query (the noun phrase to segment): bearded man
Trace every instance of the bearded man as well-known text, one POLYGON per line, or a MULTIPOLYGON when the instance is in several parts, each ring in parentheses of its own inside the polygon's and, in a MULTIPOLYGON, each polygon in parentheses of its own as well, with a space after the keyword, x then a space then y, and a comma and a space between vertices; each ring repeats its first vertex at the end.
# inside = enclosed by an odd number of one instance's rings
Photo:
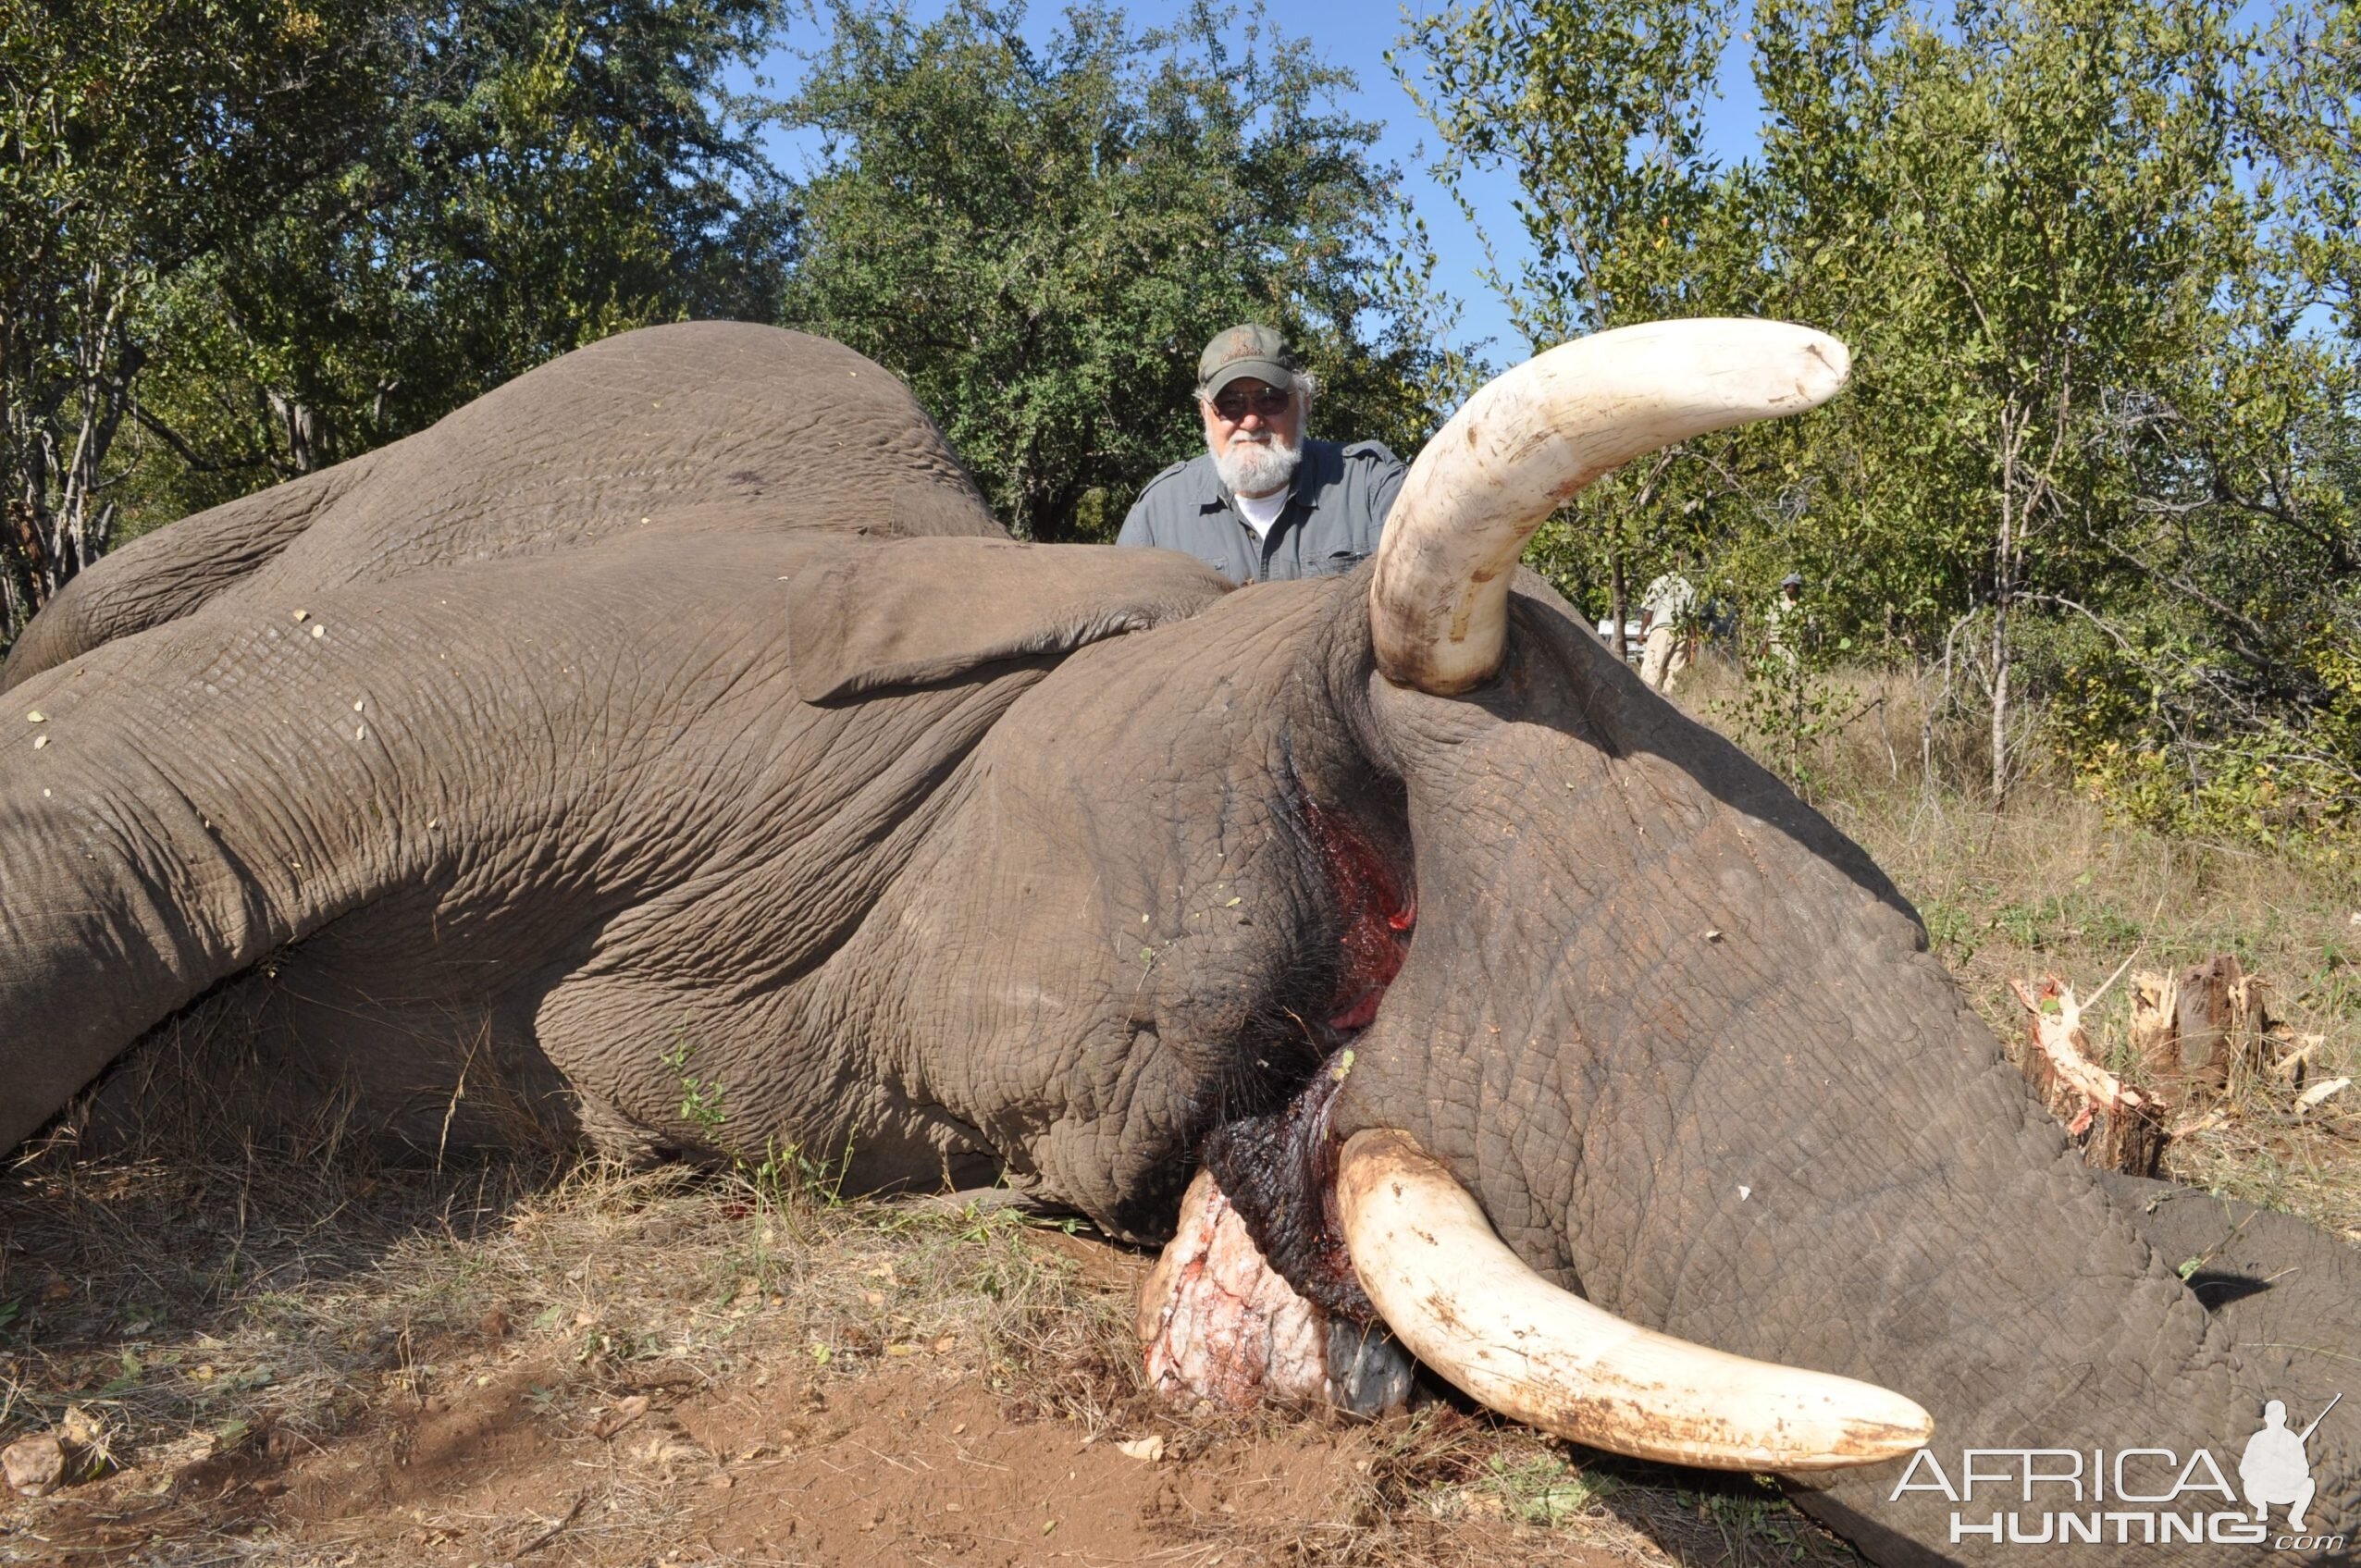
POLYGON ((1406 471, 1403 463, 1379 442, 1341 443, 1304 438, 1314 384, 1295 364, 1279 333, 1249 323, 1215 336, 1200 358, 1197 396, 1207 451, 1160 472, 1143 490, 1121 528, 1118 544, 1173 549, 1195 556, 1237 583, 1319 576, 1345 572, 1374 552, 1406 471))

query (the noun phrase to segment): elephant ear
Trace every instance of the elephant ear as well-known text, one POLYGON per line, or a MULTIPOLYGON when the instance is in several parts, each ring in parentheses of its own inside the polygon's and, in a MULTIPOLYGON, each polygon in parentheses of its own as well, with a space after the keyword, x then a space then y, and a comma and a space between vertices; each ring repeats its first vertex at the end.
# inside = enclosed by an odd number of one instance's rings
POLYGON ((816 552, 792 578, 787 591, 788 645, 797 694, 814 703, 886 689, 938 683, 995 661, 1070 651, 1089 643, 1193 616, 1233 586, 1195 559, 1168 550, 1087 545, 1038 545, 979 538, 935 537, 830 545, 816 552))

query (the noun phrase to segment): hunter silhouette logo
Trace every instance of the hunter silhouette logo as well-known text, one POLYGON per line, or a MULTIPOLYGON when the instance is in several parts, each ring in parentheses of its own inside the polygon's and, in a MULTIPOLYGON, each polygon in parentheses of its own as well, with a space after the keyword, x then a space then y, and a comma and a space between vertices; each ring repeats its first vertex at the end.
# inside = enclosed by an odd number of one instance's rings
POLYGON ((2200 1544, 2261 1546, 2276 1550, 2340 1553, 2348 1543, 2342 1533, 2313 1534, 2306 1516, 2316 1493, 2305 1444, 2343 1398, 2340 1392, 2300 1431, 2291 1428, 2286 1402, 2271 1398, 2261 1407, 2262 1424, 2239 1450, 2197 1448, 2184 1453, 2160 1446, 2127 1446, 2118 1449, 1963 1449, 1948 1469, 1931 1449, 1918 1450, 1887 1498, 1891 1502, 1917 1493, 1935 1494, 1951 1504, 1948 1533, 1952 1545, 1977 1539, 1996 1546, 2200 1544), (2285 1529, 2275 1533, 2268 1524, 2273 1508, 2285 1509, 2285 1529), (2234 1488, 2221 1458, 2237 1452, 2234 1488))
POLYGON ((2286 1505, 2288 1528, 2300 1533, 2306 1529, 2304 1514, 2315 1494, 2305 1445, 2342 1397, 2341 1391, 2300 1435, 2287 1430, 2285 1403, 2274 1398, 2264 1405, 2265 1426, 2248 1440, 2237 1470, 2246 1500, 2254 1506, 2256 1522, 2265 1523, 2271 1505, 2286 1505))

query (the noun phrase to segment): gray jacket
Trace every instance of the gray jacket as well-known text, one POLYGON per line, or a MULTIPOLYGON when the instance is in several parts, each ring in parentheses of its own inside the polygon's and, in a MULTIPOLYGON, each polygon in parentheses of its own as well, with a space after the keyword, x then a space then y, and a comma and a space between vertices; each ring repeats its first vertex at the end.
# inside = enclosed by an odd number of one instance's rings
POLYGON ((1333 574, 1347 571, 1374 551, 1407 470, 1383 444, 1371 441, 1349 445, 1306 438, 1284 511, 1262 541, 1238 512, 1208 453, 1166 468, 1146 485, 1125 520, 1117 543, 1166 548, 1194 555, 1231 580, 1242 583, 1333 574))

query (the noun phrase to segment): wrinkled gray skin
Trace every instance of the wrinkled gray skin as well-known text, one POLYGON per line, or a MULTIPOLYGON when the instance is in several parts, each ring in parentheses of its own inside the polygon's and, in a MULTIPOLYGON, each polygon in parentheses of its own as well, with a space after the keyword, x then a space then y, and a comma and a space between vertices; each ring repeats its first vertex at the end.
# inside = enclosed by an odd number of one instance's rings
MULTIPOLYGON (((1884 1382, 1930 1408, 1947 1470, 1963 1448, 2209 1448, 2227 1475, 2272 1396, 2304 1423, 2361 1377, 2355 1255, 2308 1227, 2185 1193, 2108 1187, 2082 1167, 1930 955, 1915 915, 1860 851, 1730 747, 1646 691, 1540 588, 1515 596, 1505 669, 1462 699, 1395 688, 1372 667, 1365 574, 1233 591, 1174 555, 1006 543, 934 429, 889 376, 838 347, 764 328, 703 324, 628 334, 537 371, 394 448, 178 524, 104 562, 45 611, 14 652, 0 766, 0 1144, 26 1138, 145 1030, 217 984, 253 1009, 291 1086, 346 1084, 399 1136, 497 1139, 514 1112, 624 1154, 851 1147, 856 1185, 1010 1179, 1131 1238, 1161 1239, 1201 1138, 1218 1120, 1284 1101, 1329 1045, 1295 1021, 1339 984, 1337 893, 1304 829, 1306 798, 1354 825, 1418 898, 1408 958, 1356 1049, 1335 1127, 1400 1126, 1446 1162, 1527 1261, 1619 1314, 1717 1347, 1884 1382), (717 1130, 682 1117, 679 1050, 724 1093, 717 1130), (2213 1249, 2197 1290, 2172 1266, 2213 1249)), ((1893 1490, 1894 1465, 1840 1479, 1799 1477, 1805 1502, 1883 1562, 2024 1562, 2038 1550, 1948 1542, 1948 1502, 1893 1490)), ((2312 1438, 2315 1529, 2352 1532, 2361 1484, 2361 1404, 2349 1399, 2312 1438)), ((2071 1561, 2245 1561, 2260 1548, 2099 1549, 2071 1561)))

